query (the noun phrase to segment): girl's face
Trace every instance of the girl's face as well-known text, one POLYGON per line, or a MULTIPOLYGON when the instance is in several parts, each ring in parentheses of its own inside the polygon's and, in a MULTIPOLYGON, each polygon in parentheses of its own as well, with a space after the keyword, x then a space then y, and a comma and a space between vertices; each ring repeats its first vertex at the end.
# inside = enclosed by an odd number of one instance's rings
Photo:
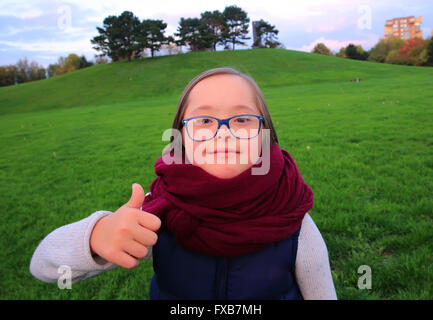
MULTIPOLYGON (((226 125, 222 125, 214 138, 204 141, 193 141, 186 132, 185 125, 182 129, 182 139, 188 160, 194 165, 198 166, 209 173, 219 178, 226 179, 236 176, 249 168, 257 162, 261 152, 262 129, 256 137, 249 139, 238 139, 231 134, 226 125), (226 153, 225 148, 236 151, 226 153)), ((199 116, 211 116, 216 118, 223 119, 242 114, 262 115, 256 105, 253 90, 245 79, 235 75, 227 74, 218 74, 206 78, 197 83, 190 92, 183 119, 199 116)))

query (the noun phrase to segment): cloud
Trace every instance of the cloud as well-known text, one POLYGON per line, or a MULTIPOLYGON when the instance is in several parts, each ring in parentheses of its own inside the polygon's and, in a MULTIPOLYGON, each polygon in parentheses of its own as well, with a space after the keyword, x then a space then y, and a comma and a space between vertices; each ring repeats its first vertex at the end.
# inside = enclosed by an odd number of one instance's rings
POLYGON ((18 6, 6 7, 8 8, 2 7, 0 7, 0 11, 2 16, 8 16, 15 17, 21 19, 31 19, 39 17, 43 15, 44 13, 43 11, 37 8, 33 8, 17 5, 18 6))
POLYGON ((329 33, 337 31, 348 27, 346 26, 352 24, 348 18, 347 20, 347 16, 340 16, 338 17, 328 17, 321 19, 316 19, 306 26, 305 31, 309 33, 329 33))
POLYGON ((8 46, 7 50, 14 50, 32 52, 38 52, 50 54, 80 53, 93 54, 94 52, 91 46, 89 39, 83 38, 84 39, 70 40, 39 40, 28 42, 30 41, 14 41, 0 40, 0 45, 8 46))
POLYGON ((350 44, 361 45, 365 49, 370 48, 376 44, 381 38, 376 36, 372 35, 367 39, 360 39, 344 40, 344 41, 332 39, 326 39, 325 37, 321 37, 317 39, 306 45, 304 45, 299 48, 294 48, 294 50, 304 51, 307 52, 311 52, 315 46, 319 43, 324 43, 331 51, 338 52, 342 47, 346 47, 350 44))
POLYGON ((36 31, 44 31, 46 32, 48 28, 45 26, 26 26, 18 27, 10 26, 11 25, 7 26, 5 31, 3 32, 2 37, 10 37, 19 35, 25 33, 33 33, 36 31))

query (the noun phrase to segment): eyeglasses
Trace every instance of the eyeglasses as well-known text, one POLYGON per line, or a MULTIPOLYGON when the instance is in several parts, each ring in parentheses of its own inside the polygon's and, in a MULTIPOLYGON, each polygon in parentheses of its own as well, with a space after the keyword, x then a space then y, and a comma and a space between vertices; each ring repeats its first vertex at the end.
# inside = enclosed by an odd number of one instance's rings
POLYGON ((181 120, 186 129, 187 133, 190 138, 195 141, 206 141, 214 138, 222 125, 225 124, 234 137, 240 139, 250 139, 255 137, 259 134, 264 117, 256 115, 243 114, 224 119, 220 119, 210 116, 199 116, 181 120))

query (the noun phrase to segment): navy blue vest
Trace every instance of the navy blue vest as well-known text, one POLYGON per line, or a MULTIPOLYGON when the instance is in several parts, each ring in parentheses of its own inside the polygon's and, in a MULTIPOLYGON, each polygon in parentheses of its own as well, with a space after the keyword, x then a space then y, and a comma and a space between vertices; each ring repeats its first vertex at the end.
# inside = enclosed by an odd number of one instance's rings
POLYGON ((257 252, 234 258, 215 257, 185 250, 175 242, 172 234, 167 231, 159 232, 157 243, 152 247, 154 273, 150 288, 150 300, 201 299, 212 300, 271 299, 296 300, 303 299, 297 284, 295 276, 295 265, 300 227, 292 236, 281 241, 273 243, 257 252))

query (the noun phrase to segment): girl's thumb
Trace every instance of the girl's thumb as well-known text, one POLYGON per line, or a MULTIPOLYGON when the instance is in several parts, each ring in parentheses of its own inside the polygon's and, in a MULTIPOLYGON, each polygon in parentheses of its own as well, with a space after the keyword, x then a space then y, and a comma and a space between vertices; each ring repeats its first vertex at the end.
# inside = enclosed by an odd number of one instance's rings
POLYGON ((132 186, 132 194, 129 200, 125 205, 131 208, 133 208, 140 209, 143 203, 145 196, 144 191, 141 185, 136 183, 135 182, 132 186))

